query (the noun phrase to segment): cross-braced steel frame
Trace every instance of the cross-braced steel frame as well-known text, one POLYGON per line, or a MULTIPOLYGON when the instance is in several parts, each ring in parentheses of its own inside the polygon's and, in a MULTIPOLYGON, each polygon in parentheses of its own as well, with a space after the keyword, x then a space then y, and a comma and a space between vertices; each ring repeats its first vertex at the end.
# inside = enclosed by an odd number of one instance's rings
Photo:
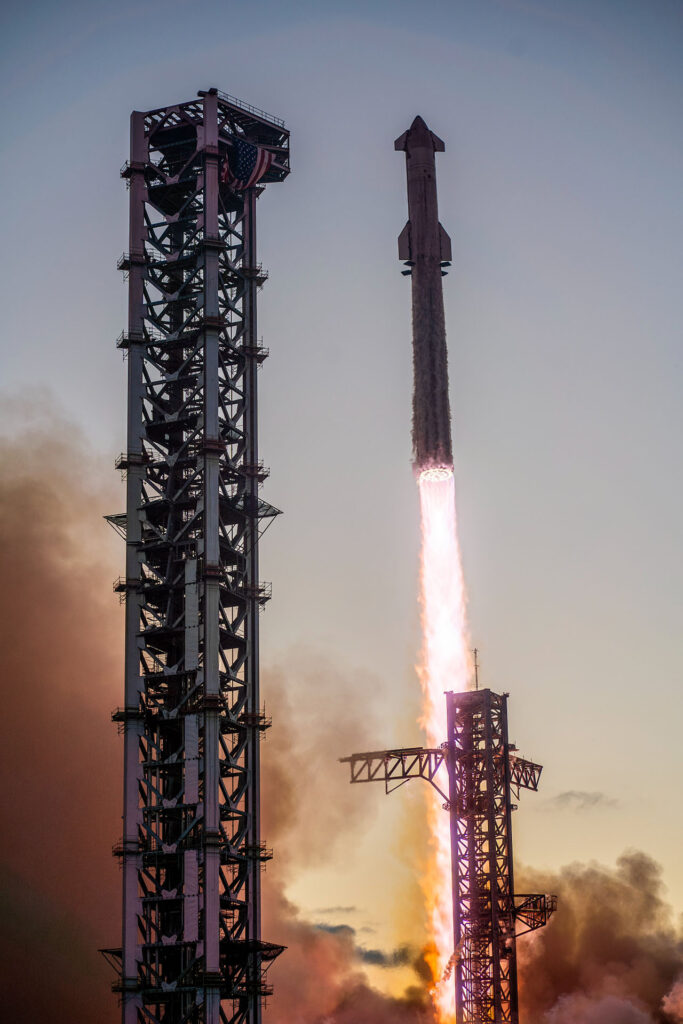
POLYGON ((128 444, 117 465, 127 474, 126 577, 117 584, 126 601, 125 706, 115 714, 124 732, 124 834, 116 849, 123 867, 123 950, 111 951, 119 972, 123 1024, 258 1024, 267 987, 265 969, 282 948, 262 940, 260 924, 260 870, 269 855, 259 834, 260 734, 267 724, 259 702, 259 610, 270 592, 259 580, 258 537, 278 511, 258 496, 265 473, 257 452, 257 367, 267 353, 257 341, 256 293, 265 276, 257 262, 255 207, 262 185, 284 179, 288 172, 288 133, 281 121, 212 89, 189 102, 131 116, 131 158, 122 171, 130 186, 130 249, 118 264, 129 278, 129 322, 119 342, 128 357, 128 444), (227 150, 238 138, 273 151, 275 159, 258 186, 234 192, 220 178, 227 150))
POLYGON ((382 781, 388 793, 413 777, 427 780, 444 800, 444 808, 450 814, 454 950, 449 962, 449 970, 454 968, 457 1024, 519 1024, 515 941, 519 935, 544 925, 556 906, 555 896, 514 894, 511 822, 513 794, 524 788, 537 791, 542 768, 518 756, 508 739, 507 697, 487 689, 447 694, 447 739, 440 748, 411 748, 355 754, 342 760, 350 765, 352 783, 382 781), (439 770, 446 765, 447 793, 440 784, 439 770))

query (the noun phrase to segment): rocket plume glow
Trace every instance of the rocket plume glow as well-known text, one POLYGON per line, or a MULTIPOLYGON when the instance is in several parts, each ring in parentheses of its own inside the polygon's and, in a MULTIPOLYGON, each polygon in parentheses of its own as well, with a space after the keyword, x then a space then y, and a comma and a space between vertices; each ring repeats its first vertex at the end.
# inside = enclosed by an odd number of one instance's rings
MULTIPOLYGON (((420 723, 425 730, 428 747, 440 746, 447 734, 445 690, 463 691, 468 688, 471 676, 464 582, 457 533, 454 478, 452 468, 439 466, 422 470, 418 479, 422 529, 420 594, 422 615, 422 650, 418 671, 423 697, 420 723)), ((451 887, 451 845, 449 816, 444 812, 439 795, 431 786, 428 790, 429 858, 422 882, 433 948, 429 954, 430 966, 436 982, 432 995, 440 1024, 451 1024, 455 1019, 455 999, 452 981, 447 983, 453 961, 453 929, 451 887)))

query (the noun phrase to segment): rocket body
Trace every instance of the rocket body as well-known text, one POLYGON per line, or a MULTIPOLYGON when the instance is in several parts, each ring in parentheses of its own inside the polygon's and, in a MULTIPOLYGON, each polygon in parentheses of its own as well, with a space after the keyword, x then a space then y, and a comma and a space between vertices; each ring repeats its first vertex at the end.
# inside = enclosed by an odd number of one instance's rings
POLYGON ((414 464, 417 471, 439 467, 452 468, 453 462, 451 434, 446 337, 442 285, 443 267, 451 261, 451 245, 449 237, 439 222, 436 184, 435 153, 445 151, 444 143, 430 131, 421 117, 416 117, 409 130, 396 140, 395 149, 406 153, 408 207, 409 219, 399 237, 399 258, 407 264, 412 286, 412 313, 414 378, 412 435, 414 464))

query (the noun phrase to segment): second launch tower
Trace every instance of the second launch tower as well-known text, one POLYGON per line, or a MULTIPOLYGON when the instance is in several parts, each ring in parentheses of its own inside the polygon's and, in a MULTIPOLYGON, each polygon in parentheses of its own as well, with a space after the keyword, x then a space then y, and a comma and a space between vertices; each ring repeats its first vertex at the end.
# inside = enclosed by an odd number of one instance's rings
POLYGON ((131 156, 122 171, 130 190, 130 248, 118 263, 129 282, 128 328, 118 341, 128 360, 128 447, 116 464, 127 476, 127 512, 109 518, 126 538, 126 573, 115 585, 126 603, 125 704, 113 715, 124 734, 124 834, 115 849, 123 868, 123 947, 105 952, 117 969, 123 1024, 260 1024, 267 966, 283 948, 261 938, 260 871, 269 854, 260 834, 260 734, 267 724, 259 699, 259 612, 270 592, 259 579, 258 534, 279 511, 260 498, 259 485, 267 474, 259 460, 257 426, 257 368, 267 354, 258 341, 256 295, 265 278, 256 251, 256 200, 263 187, 288 175, 288 133, 282 121, 211 88, 190 101, 131 115, 131 156))

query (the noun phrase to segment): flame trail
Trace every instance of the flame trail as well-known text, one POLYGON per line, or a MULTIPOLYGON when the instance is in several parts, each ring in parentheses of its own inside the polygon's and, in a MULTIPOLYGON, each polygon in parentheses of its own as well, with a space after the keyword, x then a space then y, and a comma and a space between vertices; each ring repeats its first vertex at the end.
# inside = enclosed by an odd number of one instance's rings
MULTIPOLYGON (((451 467, 434 467, 421 471, 418 481, 420 499, 422 536, 421 563, 422 652, 418 671, 423 694, 423 707, 420 723, 425 730, 428 746, 439 746, 446 737, 446 707, 444 696, 446 690, 462 691, 468 688, 470 677, 470 656, 466 615, 466 596, 457 533, 454 478, 451 467)), ((428 814, 430 837, 430 855, 423 881, 430 930, 434 948, 429 955, 433 975, 437 980, 432 995, 440 1024, 451 1024, 455 1019, 454 985, 444 978, 453 960, 453 938, 450 830, 449 817, 443 810, 438 793, 430 787, 428 814)))

